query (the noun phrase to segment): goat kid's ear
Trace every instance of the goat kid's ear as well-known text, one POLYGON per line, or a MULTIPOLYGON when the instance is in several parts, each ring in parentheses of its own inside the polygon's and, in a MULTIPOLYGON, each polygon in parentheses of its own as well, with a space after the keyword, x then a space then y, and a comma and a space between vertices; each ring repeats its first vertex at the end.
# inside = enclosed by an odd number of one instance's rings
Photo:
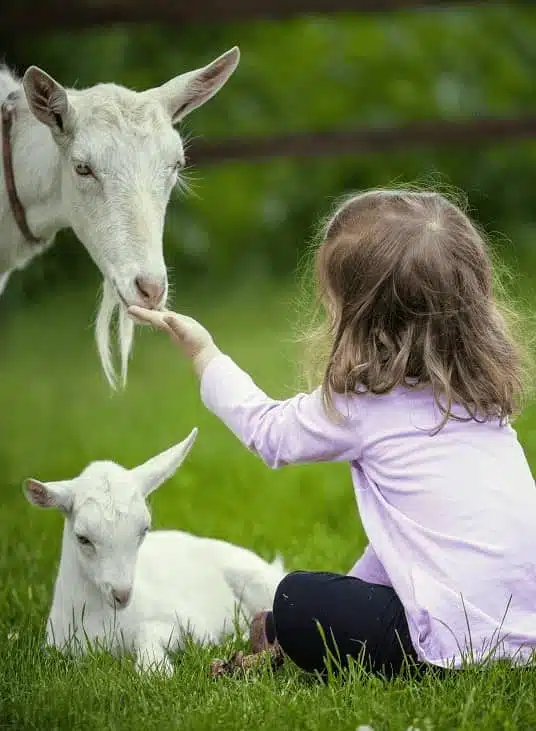
POLYGON ((141 487, 143 495, 147 496, 161 485, 172 476, 183 462, 191 449, 198 433, 198 429, 194 428, 187 438, 179 443, 150 459, 141 465, 132 469, 131 473, 141 487))
POLYGON ((68 134, 72 125, 74 110, 69 102, 66 89, 45 72, 36 66, 30 66, 25 73, 22 83, 30 110, 38 120, 49 127, 56 134, 68 134))
POLYGON ((204 67, 182 74, 162 85, 154 91, 172 118, 172 123, 176 124, 193 110, 206 102, 218 92, 235 70, 238 65, 240 58, 239 48, 235 46, 204 67))
POLYGON ((44 483, 32 478, 26 480, 23 485, 23 490, 27 500, 32 504, 44 508, 56 508, 68 513, 72 506, 72 493, 70 487, 70 481, 60 481, 44 483))

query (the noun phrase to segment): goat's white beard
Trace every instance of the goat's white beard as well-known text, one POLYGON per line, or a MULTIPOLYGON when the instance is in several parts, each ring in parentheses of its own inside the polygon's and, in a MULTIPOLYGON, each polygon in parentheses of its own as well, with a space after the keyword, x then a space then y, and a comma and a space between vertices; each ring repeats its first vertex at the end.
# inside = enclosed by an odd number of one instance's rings
POLYGON ((128 315, 125 305, 119 298, 114 288, 106 278, 103 283, 102 297, 96 321, 95 334, 98 351, 104 373, 111 387, 115 389, 117 385, 117 377, 112 357, 110 336, 112 331, 114 311, 118 308, 118 335, 121 371, 121 385, 125 387, 127 379, 129 357, 132 347, 134 331, 134 322, 128 315))

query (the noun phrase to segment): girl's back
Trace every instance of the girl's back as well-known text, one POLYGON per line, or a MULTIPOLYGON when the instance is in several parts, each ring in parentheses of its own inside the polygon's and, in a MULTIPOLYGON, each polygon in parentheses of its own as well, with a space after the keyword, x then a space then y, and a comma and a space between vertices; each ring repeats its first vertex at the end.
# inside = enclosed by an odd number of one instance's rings
MULTIPOLYGON (((501 634, 526 635, 526 641, 536 642, 534 615, 536 604, 536 488, 525 456, 514 429, 494 418, 485 422, 449 420, 437 434, 429 434, 440 414, 430 390, 399 387, 389 394, 353 396, 352 405, 362 425, 361 457, 351 467, 362 522, 380 563, 409 612, 413 642, 422 648, 428 660, 437 662, 458 653, 454 639, 466 636, 468 647, 478 654, 481 648, 480 636, 488 638, 502 624, 501 634)), ((463 416, 463 409, 454 408, 454 415, 463 416)))

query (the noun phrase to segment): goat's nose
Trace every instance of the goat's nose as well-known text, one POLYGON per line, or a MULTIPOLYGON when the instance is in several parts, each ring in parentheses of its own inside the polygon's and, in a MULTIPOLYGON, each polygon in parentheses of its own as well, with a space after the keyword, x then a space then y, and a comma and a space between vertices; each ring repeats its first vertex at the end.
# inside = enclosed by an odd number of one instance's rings
POLYGON ((158 280, 143 276, 140 276, 135 279, 136 288, 144 303, 148 307, 153 308, 157 306, 164 296, 166 285, 165 279, 158 280))
POLYGON ((129 601, 131 594, 131 589, 113 589, 112 594, 114 601, 120 606, 125 606, 129 601))

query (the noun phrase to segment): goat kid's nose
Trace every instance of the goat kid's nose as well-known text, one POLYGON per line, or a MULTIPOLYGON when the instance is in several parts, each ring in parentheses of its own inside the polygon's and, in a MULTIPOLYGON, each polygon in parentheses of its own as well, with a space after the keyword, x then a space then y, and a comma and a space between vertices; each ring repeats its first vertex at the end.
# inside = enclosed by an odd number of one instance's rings
POLYGON ((157 307, 161 301, 164 295, 166 287, 165 279, 158 280, 143 276, 140 276, 135 279, 135 283, 137 291, 146 306, 153 308, 157 307))
POLYGON ((113 589, 112 594, 114 601, 120 606, 125 606, 129 601, 131 594, 131 589, 113 589))

